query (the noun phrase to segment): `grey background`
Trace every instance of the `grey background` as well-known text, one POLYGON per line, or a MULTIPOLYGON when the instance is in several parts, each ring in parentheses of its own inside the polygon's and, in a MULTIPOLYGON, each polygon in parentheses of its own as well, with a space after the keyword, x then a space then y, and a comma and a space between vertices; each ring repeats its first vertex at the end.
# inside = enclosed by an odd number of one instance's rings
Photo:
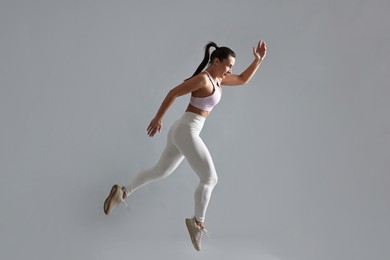
POLYGON ((390 259, 390 232, 389 217, 390 93, 388 79, 390 64, 389 1, 320 0, 274 1, 156 1, 19 1, 0 1, 0 206, 0 259, 262 259, 269 260, 390 259), (146 137, 146 128, 165 95, 170 89, 192 74, 202 59, 204 45, 211 40, 222 46, 230 46, 237 54, 235 72, 240 73, 253 59, 252 48, 260 38, 268 43, 268 54, 261 68, 245 88, 225 88, 222 101, 208 119, 202 135, 214 158, 220 180, 214 192, 207 216, 207 226, 213 238, 203 240, 203 252, 196 253, 189 240, 183 220, 193 212, 193 192, 198 179, 185 161, 170 178, 152 184, 136 192, 128 201, 130 207, 117 210, 108 217, 103 214, 102 204, 113 183, 127 184, 136 172, 152 165, 160 156, 170 124, 182 114, 189 97, 178 98, 166 115, 163 132, 155 138, 146 137))

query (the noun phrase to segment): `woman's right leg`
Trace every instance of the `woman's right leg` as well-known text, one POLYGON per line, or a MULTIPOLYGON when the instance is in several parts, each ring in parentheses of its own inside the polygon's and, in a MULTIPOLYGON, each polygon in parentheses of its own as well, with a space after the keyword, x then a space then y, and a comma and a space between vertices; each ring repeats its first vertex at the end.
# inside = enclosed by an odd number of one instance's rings
POLYGON ((129 185, 125 187, 126 189, 127 196, 134 191, 139 188, 153 181, 161 179, 167 177, 176 169, 183 159, 185 157, 174 147, 169 147, 167 146, 161 156, 159 160, 155 166, 149 169, 143 171, 138 174, 134 177, 129 185))
POLYGON ((155 166, 136 175, 128 186, 122 187, 116 184, 112 187, 111 191, 104 203, 104 211, 106 215, 109 215, 115 206, 126 204, 124 201, 124 199, 137 189, 151 182, 168 176, 174 171, 184 158, 184 157, 174 144, 173 141, 173 130, 177 124, 175 122, 172 126, 168 134, 167 143, 166 147, 161 155, 159 160, 155 166))
POLYGON ((129 185, 125 187, 126 196, 128 196, 137 189, 153 181, 161 179, 167 177, 177 168, 184 158, 182 154, 173 143, 173 133, 177 123, 172 125, 172 126, 168 134, 167 140, 167 144, 159 160, 155 166, 151 168, 141 172, 134 177, 129 185))

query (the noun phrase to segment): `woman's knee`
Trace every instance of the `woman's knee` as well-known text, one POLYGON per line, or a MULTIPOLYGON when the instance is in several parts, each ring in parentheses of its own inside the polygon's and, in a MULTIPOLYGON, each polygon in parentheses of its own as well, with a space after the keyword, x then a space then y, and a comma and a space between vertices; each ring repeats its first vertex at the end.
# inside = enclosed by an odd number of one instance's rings
POLYGON ((207 177, 203 178, 201 178, 201 182, 202 182, 206 185, 212 186, 214 187, 218 182, 218 178, 217 174, 212 174, 207 177))
POLYGON ((167 167, 163 167, 159 165, 155 165, 157 166, 153 167, 153 171, 155 174, 155 175, 158 179, 162 179, 166 178, 172 173, 171 169, 170 169, 167 167))
POLYGON ((218 182, 218 176, 215 174, 212 179, 213 185, 215 186, 218 182))

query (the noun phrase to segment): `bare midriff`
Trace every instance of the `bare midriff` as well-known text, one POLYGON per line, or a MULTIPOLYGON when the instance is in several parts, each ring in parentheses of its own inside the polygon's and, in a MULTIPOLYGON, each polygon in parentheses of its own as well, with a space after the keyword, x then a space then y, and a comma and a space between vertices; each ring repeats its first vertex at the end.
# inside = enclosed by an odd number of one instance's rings
POLYGON ((190 104, 189 104, 186 110, 186 112, 190 112, 198 114, 204 117, 207 117, 209 114, 209 112, 195 107, 190 104))

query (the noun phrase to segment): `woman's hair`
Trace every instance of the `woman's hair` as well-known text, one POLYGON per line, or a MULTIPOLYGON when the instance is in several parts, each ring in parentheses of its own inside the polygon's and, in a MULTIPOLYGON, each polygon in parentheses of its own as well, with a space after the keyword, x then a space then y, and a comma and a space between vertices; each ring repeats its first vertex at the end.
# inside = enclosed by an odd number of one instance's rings
POLYGON ((207 64, 212 62, 215 58, 217 58, 221 61, 228 58, 229 56, 236 57, 235 53, 229 48, 227 47, 218 47, 216 43, 210 41, 205 47, 205 52, 203 60, 196 70, 194 74, 189 78, 191 78, 195 76, 201 72, 205 68, 207 64), (210 54, 210 48, 213 47, 216 49, 211 53, 211 57, 210 54))

